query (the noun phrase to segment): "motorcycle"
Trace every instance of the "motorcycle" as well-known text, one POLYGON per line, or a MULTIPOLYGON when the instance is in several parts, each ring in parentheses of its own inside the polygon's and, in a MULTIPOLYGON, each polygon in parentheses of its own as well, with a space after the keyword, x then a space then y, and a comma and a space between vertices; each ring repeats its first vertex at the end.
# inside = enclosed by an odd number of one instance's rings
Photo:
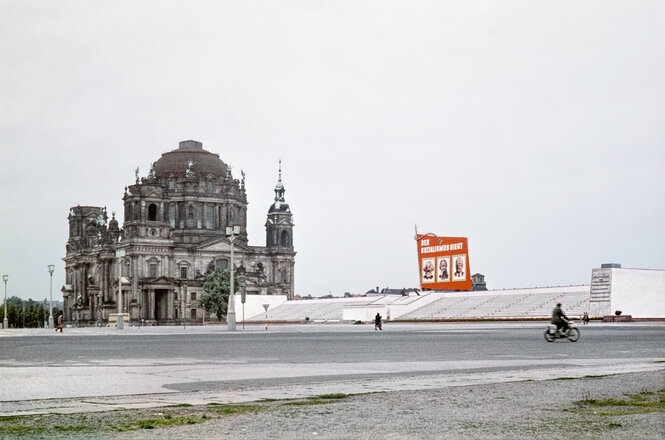
POLYGON ((549 325, 544 333, 544 337, 547 342, 552 342, 556 339, 567 339, 572 342, 576 342, 580 337, 580 332, 576 327, 569 323, 566 331, 562 332, 558 331, 556 325, 549 325))

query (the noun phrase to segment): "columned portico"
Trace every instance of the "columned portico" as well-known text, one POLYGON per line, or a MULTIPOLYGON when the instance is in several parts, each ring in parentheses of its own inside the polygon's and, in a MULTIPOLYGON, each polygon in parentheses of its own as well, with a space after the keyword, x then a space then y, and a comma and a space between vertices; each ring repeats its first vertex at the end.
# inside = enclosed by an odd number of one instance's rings
POLYGON ((177 306, 176 297, 176 292, 180 287, 178 282, 172 278, 160 277, 156 279, 143 281, 139 290, 141 293, 138 297, 142 306, 138 320, 144 319, 149 322, 166 323, 172 323, 176 319, 174 310, 177 306))

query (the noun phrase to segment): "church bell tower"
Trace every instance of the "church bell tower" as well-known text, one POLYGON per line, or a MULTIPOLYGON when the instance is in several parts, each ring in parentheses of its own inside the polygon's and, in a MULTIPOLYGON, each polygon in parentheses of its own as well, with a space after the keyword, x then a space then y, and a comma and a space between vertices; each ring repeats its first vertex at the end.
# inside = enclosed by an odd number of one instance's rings
POLYGON ((292 214, 289 206, 285 201, 284 195, 285 191, 281 176, 281 159, 279 162, 279 174, 278 181, 275 187, 275 199, 269 210, 266 226, 266 246, 273 252, 293 252, 293 229, 292 214))

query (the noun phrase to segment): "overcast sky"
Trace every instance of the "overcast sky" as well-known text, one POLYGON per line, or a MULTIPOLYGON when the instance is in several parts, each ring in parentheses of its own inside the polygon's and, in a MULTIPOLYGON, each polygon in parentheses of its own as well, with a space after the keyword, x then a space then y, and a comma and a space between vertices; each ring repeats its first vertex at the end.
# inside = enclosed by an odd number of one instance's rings
POLYGON ((295 220, 296 294, 363 293, 374 287, 416 287, 419 282, 414 226, 422 233, 469 237, 470 273, 484 273, 489 289, 590 283, 591 269, 609 261, 633 268, 665 269, 665 4, 661 1, 346 1, 0 1, 0 134, 1 160, 0 273, 9 275, 7 294, 42 300, 49 295, 48 264, 55 264, 54 298, 61 299, 69 208, 78 204, 104 206, 122 216, 123 187, 133 182, 136 166, 145 177, 151 163, 186 139, 194 139, 247 175, 249 244, 264 246, 266 213, 273 200, 279 158, 283 160, 283 181, 295 220))

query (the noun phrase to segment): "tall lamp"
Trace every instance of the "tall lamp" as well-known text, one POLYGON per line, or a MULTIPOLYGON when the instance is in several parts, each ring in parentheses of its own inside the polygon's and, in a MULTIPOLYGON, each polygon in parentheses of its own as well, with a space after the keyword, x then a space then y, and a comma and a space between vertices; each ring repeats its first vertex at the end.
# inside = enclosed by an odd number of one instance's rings
POLYGON ((52 278, 54 270, 54 266, 53 264, 46 266, 48 267, 48 271, 50 275, 50 290, 49 311, 49 316, 48 323, 49 329, 53 329, 54 327, 53 309, 52 306, 52 278))
POLYGON ((7 288, 8 274, 7 276, 6 274, 2 276, 5 286, 5 292, 4 311, 3 328, 6 329, 8 328, 7 307, 7 288))
POLYGON ((230 331, 236 331, 235 301, 234 288, 234 241, 240 234, 240 225, 226 226, 226 236, 228 237, 231 244, 230 278, 230 290, 227 314, 227 329, 230 331))
POLYGON ((118 308, 118 313, 116 323, 116 328, 119 330, 123 330, 124 328, 123 299, 122 301, 122 285, 123 281, 122 272, 122 264, 126 253, 124 249, 116 249, 116 255, 118 275, 118 294, 116 300, 118 308))

